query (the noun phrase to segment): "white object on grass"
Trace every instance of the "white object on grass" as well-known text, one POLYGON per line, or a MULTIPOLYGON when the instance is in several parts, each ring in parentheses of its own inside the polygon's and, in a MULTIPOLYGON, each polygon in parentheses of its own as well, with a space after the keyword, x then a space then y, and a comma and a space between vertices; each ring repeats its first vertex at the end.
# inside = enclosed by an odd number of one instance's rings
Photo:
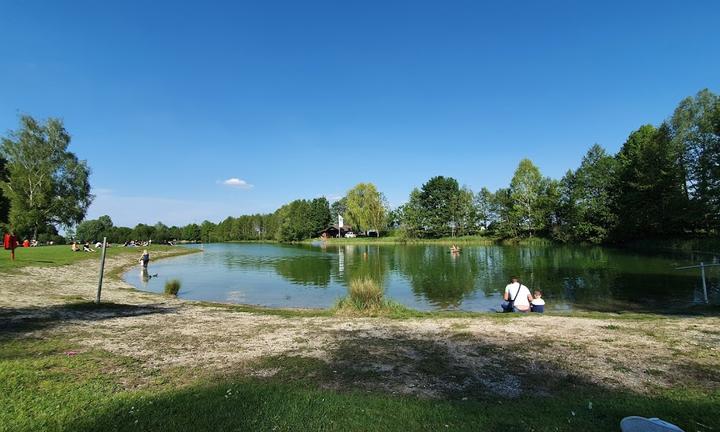
POLYGON ((658 418, 648 418, 637 416, 624 417, 620 423, 621 431, 624 432, 684 432, 683 430, 675 425, 662 420, 658 418))

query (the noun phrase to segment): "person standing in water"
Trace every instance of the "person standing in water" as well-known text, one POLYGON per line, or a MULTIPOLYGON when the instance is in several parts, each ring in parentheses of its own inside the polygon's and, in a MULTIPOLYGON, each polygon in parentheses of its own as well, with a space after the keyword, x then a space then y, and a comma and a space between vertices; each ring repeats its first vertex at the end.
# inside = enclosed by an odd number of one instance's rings
POLYGON ((148 265, 150 258, 149 254, 147 250, 143 250, 143 253, 141 257, 140 258, 140 263, 141 263, 143 268, 146 269, 148 265))

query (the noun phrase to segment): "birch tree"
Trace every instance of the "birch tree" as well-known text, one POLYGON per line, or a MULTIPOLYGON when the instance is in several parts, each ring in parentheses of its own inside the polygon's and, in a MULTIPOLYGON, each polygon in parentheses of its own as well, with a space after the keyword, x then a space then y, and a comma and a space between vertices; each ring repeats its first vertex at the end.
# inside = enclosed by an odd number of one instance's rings
POLYGON ((90 192, 89 176, 90 170, 85 161, 80 161, 68 148, 70 137, 61 120, 50 118, 43 125, 30 116, 25 115, 20 117, 20 128, 2 139, 1 149, 3 158, 7 160, 6 168, 7 172, 6 179, 0 182, 0 187, 10 203, 9 221, 15 231, 31 233, 33 238, 37 237, 38 230, 48 225, 74 225, 82 221, 93 198, 90 192))

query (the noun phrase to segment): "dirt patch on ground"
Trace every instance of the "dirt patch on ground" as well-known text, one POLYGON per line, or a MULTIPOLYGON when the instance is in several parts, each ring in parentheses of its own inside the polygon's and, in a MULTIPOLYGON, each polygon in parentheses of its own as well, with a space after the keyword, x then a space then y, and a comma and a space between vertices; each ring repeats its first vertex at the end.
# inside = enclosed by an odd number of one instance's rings
MULTIPOLYGON (((613 318, 599 319, 551 316, 532 316, 515 319, 500 319, 496 317, 394 320, 378 318, 284 317, 261 313, 236 312, 223 307, 211 307, 135 290, 116 277, 105 280, 102 300, 112 303, 96 309, 86 303, 94 298, 97 278, 97 263, 85 261, 68 266, 49 268, 26 268, 4 276, 0 294, 0 333, 5 337, 24 337, 63 334, 81 347, 98 348, 138 360, 143 367, 154 369, 181 367, 220 373, 245 374, 256 377, 306 378, 307 370, 314 370, 314 377, 321 385, 340 388, 357 388, 431 397, 452 397, 475 394, 514 397, 527 393, 551 394, 570 384, 593 384, 637 392, 682 385, 716 389, 720 384, 718 375, 710 372, 720 367, 720 318, 713 317, 679 317, 630 320, 613 318)), ((109 271, 128 264, 130 258, 115 257, 106 263, 109 271)))

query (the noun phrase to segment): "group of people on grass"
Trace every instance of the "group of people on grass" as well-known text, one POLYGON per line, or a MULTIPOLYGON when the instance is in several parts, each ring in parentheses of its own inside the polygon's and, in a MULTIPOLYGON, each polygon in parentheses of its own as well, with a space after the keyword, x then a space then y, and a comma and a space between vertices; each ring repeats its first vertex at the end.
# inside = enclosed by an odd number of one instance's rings
POLYGON ((503 296, 504 301, 501 305, 503 312, 519 312, 523 313, 532 312, 543 313, 545 303, 542 297, 542 291, 536 290, 531 294, 530 290, 524 285, 520 281, 518 277, 512 277, 510 283, 505 288, 503 296))
MULTIPOLYGON (((93 250, 89 242, 82 243, 73 241, 71 245, 71 250, 74 252, 81 252, 79 251, 88 252, 95 252, 95 248, 93 250)), ((98 247, 102 247, 102 244, 99 244, 99 246, 97 244, 94 246, 98 247)))
POLYGON ((144 247, 152 245, 152 240, 145 241, 129 240, 130 241, 126 241, 123 243, 123 247, 144 247))

